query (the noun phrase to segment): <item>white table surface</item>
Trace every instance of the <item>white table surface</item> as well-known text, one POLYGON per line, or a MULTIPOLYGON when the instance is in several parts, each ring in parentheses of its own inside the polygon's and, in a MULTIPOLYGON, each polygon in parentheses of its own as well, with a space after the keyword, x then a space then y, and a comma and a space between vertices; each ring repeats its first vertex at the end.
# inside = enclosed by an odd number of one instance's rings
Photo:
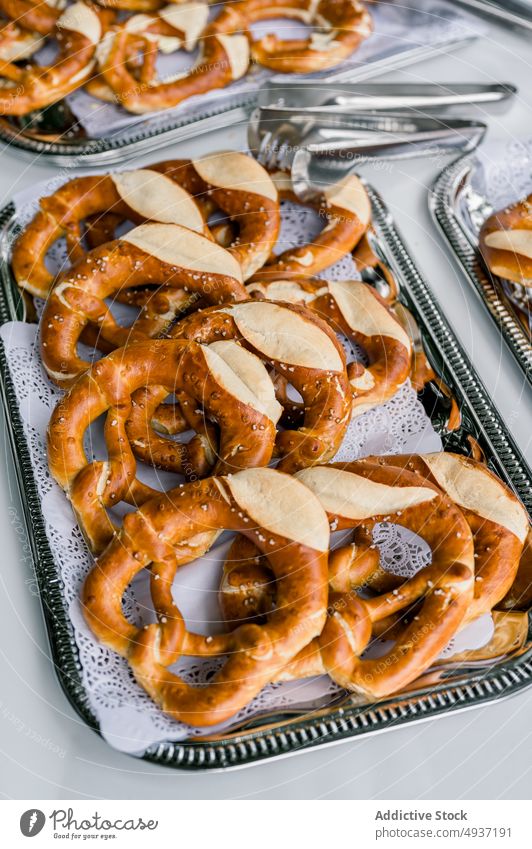
MULTIPOLYGON (((0 530, 3 551, 0 583, 0 753, 4 762, 0 774, 0 793, 3 798, 24 799, 116 798, 121 799, 252 798, 443 799, 530 798, 532 688, 517 697, 482 708, 343 744, 240 770, 217 774, 183 773, 143 762, 116 752, 81 722, 62 693, 54 673, 39 600, 32 592, 32 569, 21 521, 22 515, 9 446, 3 432, 1 453, 0 530)), ((374 168, 368 176, 383 195, 412 251, 522 450, 531 458, 532 396, 489 316, 460 274, 427 213, 427 191, 442 164, 427 160, 398 163, 382 172, 374 168)), ((456 54, 420 63, 392 77, 412 81, 509 81, 522 88, 510 112, 501 116, 487 116, 491 139, 511 139, 532 135, 532 90, 530 84, 530 36, 491 26, 486 37, 456 54)), ((2 202, 13 192, 56 174, 58 169, 39 161, 30 162, 3 150, 0 178, 2 202)), ((244 128, 233 126, 206 137, 164 149, 162 157, 182 156, 245 144, 244 128)))

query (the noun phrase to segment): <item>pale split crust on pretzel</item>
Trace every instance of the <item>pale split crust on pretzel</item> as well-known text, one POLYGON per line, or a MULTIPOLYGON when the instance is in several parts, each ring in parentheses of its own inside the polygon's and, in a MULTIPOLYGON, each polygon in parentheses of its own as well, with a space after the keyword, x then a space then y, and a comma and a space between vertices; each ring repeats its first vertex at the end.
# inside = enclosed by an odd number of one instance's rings
POLYGON ((412 364, 412 345, 408 336, 388 306, 372 287, 359 281, 333 281, 305 279, 271 280, 267 279, 248 284, 246 288, 251 295, 295 303, 303 303, 322 317, 336 330, 361 346, 367 353, 369 360, 367 369, 361 363, 349 364, 348 371, 353 397, 353 415, 358 416, 392 397, 409 376, 412 364))
POLYGON ((46 298, 54 278, 46 268, 45 260, 48 249, 63 235, 67 235, 67 245, 77 258, 84 253, 81 244, 83 233, 81 228, 82 222, 91 217, 110 212, 135 222, 150 221, 179 224, 207 236, 209 234, 198 206, 190 195, 175 181, 160 172, 150 169, 139 169, 109 175, 82 177, 69 181, 55 191, 52 195, 41 199, 39 211, 17 239, 12 252, 12 266, 15 279, 20 287, 39 297, 46 298))
POLYGON ((98 560, 86 579, 82 594, 83 613, 90 628, 102 643, 126 657, 136 678, 166 714, 196 726, 214 725, 231 717, 241 709, 319 633, 324 625, 327 601, 326 560, 329 533, 326 517, 315 496, 293 478, 271 469, 251 469, 226 478, 213 478, 172 491, 145 504, 138 512, 125 517, 123 528, 98 560), (175 570, 176 551, 188 539, 203 533, 214 534, 223 529, 238 530, 251 538, 268 559, 278 583, 279 603, 264 625, 245 625, 222 637, 201 637, 187 631, 182 615, 166 591, 162 580, 152 580, 158 623, 137 629, 124 618, 120 601, 129 582, 141 569, 151 565, 152 577, 171 577, 175 570), (219 653, 221 648, 228 656, 225 665, 204 688, 190 686, 166 669, 184 653, 219 653), (291 506, 302 502, 304 509, 289 522, 291 506))
MULTIPOLYGON (((189 341, 159 340, 132 344, 117 350, 97 363, 76 382, 70 391, 58 404, 52 416, 48 430, 48 457, 51 474, 67 494, 91 549, 100 552, 113 535, 113 524, 106 510, 124 500, 133 504, 140 504, 155 492, 135 479, 136 463, 127 435, 127 422, 130 415, 132 396, 140 389, 153 385, 165 387, 166 393, 188 398, 203 406, 205 418, 217 422, 221 431, 215 470, 222 473, 267 464, 271 459, 275 437, 275 424, 270 417, 274 408, 272 397, 267 403, 254 392, 218 352, 189 341), (107 460, 88 462, 83 443, 85 431, 96 419, 106 414, 105 434, 108 456, 107 460)), ((202 453, 201 433, 183 448, 183 472, 189 464, 193 469, 198 452, 202 453)), ((249 369, 249 355, 246 351, 245 368, 249 369)), ((258 359, 254 371, 264 368, 258 359)))
POLYGON ((101 25, 99 17, 94 10, 79 0, 74 5, 67 7, 56 22, 54 36, 59 46, 59 53, 53 64, 48 66, 41 66, 31 63, 25 68, 6 62, 0 70, 0 76, 5 80, 0 87, 0 114, 9 115, 23 115, 31 111, 51 104, 77 88, 88 79, 93 70, 96 46, 101 36, 101 25))
MULTIPOLYGON (((319 272, 339 261, 347 253, 354 249, 366 231, 371 221, 371 205, 364 185, 356 175, 348 175, 323 192, 316 203, 310 204, 324 220, 325 225, 313 242, 306 245, 285 250, 281 254, 272 257, 260 272, 260 277, 310 276, 319 272)), ((300 202, 293 192, 289 178, 282 172, 277 172, 271 175, 282 198, 296 202, 300 202)))
POLYGON ((210 343, 218 339, 237 339, 292 384, 303 397, 305 408, 303 423, 297 429, 289 428, 279 433, 276 442, 276 448, 281 457, 279 469, 290 471, 330 459, 338 449, 350 418, 351 401, 343 351, 334 334, 324 322, 303 307, 263 301, 246 301, 238 304, 209 308, 179 322, 171 331, 173 338, 187 338, 204 343, 210 343))
POLYGON ((105 343, 114 348, 160 334, 175 318, 176 293, 179 300, 184 287, 188 297, 197 294, 214 303, 245 298, 246 293, 241 281, 241 272, 237 262, 227 251, 198 233, 173 224, 148 223, 133 229, 121 239, 91 251, 60 278, 48 297, 41 324, 41 353, 44 366, 50 378, 59 385, 71 385, 90 365, 78 355, 77 345, 88 324, 95 326, 95 344, 105 343), (119 325, 104 300, 146 283, 156 287, 155 292, 131 327, 119 325))
POLYGON ((532 194, 527 198, 495 213, 488 218, 481 229, 479 236, 479 247, 486 263, 493 274, 528 287, 532 287, 532 194))

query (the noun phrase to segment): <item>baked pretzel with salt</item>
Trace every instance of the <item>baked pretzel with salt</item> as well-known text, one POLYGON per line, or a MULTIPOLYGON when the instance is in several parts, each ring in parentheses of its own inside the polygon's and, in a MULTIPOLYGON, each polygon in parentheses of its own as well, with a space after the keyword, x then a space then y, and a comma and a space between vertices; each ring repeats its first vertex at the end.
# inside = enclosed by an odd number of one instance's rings
POLYGON ((528 197, 491 215, 482 226, 479 236, 479 245, 480 251, 488 267, 493 274, 528 287, 532 287, 532 194, 528 197))
MULTIPOLYGON (((290 248, 271 258, 260 271, 260 277, 309 276, 316 274, 333 265, 354 249, 370 225, 371 219, 371 204, 364 186, 356 175, 349 175, 340 181, 326 188, 318 197, 316 201, 305 204, 316 210, 320 218, 324 220, 324 227, 312 242, 299 247, 290 248)), ((290 177, 283 172, 274 172, 272 178, 282 199, 298 203, 302 202, 294 195, 290 177)))
POLYGON ((271 469, 251 469, 226 477, 212 478, 177 489, 149 501, 138 511, 125 517, 122 530, 98 559, 82 587, 82 609, 88 625, 102 643, 127 658, 135 678, 167 715, 195 726, 211 726, 233 717, 323 629, 327 602, 326 561, 329 533, 326 516, 317 499, 298 480, 271 469), (278 582, 279 604, 263 625, 243 625, 228 635, 202 637, 187 632, 181 613, 167 592, 157 605, 158 622, 138 628, 124 617, 120 601, 128 585, 141 568, 152 567, 152 588, 166 583, 153 580, 175 570, 176 552, 192 538, 205 533, 213 535, 223 529, 239 531, 250 537, 267 557, 278 582), (228 657, 222 668, 205 686, 193 687, 167 669, 187 650, 205 654, 218 653, 221 646, 228 657))
POLYGON ((304 307, 286 304, 254 300, 208 308, 190 316, 175 325, 171 332, 172 338, 191 339, 205 344, 220 339, 235 339, 268 364, 301 394, 304 406, 304 418, 299 428, 280 431, 276 441, 276 450, 281 459, 278 468, 288 472, 327 460, 337 452, 350 419, 351 401, 343 351, 337 339, 325 322, 304 307))
POLYGON ((474 591, 474 558, 472 534, 460 509, 436 487, 407 470, 381 466, 364 461, 301 470, 296 477, 318 497, 327 514, 331 528, 339 530, 364 526, 368 531, 384 519, 398 522, 424 539, 432 549, 432 564, 419 572, 397 589, 371 598, 361 598, 356 592, 330 593, 327 622, 319 637, 307 646, 281 673, 277 680, 287 680, 326 673, 340 686, 371 699, 382 698, 407 686, 432 664, 462 625, 468 614, 474 591), (399 612, 410 609, 416 609, 416 614, 394 631, 394 646, 376 659, 360 659, 376 630, 383 637, 383 626, 399 612))
POLYGON ((59 48, 59 52, 53 64, 42 66, 32 62, 23 67, 9 61, 3 62, 0 68, 0 114, 20 116, 44 107, 61 99, 84 83, 90 76, 93 70, 96 47, 101 37, 101 23, 96 11, 79 0, 74 5, 67 7, 57 20, 53 36, 59 48))
POLYGON ((61 15, 61 10, 51 2, 44 0, 0 0, 0 12, 7 18, 16 23, 23 31, 44 36, 51 34, 56 26, 57 22, 61 15))
POLYGON ((261 268, 268 259, 277 240, 280 224, 280 212, 278 192, 269 174, 253 157, 237 151, 220 151, 192 160, 172 160, 159 163, 152 166, 175 181, 194 197, 206 219, 216 211, 221 211, 237 229, 237 236, 226 246, 241 265, 244 281, 261 268))
MULTIPOLYGON (((231 25, 212 21, 202 32, 200 42, 201 55, 196 65, 186 73, 165 81, 156 75, 155 63, 157 44, 148 34, 129 32, 124 26, 108 33, 99 52, 99 68, 104 81, 114 93, 121 106, 132 113, 139 114, 175 106, 187 98, 225 87, 244 76, 248 69, 250 60, 249 43, 246 35, 236 31, 231 25), (131 57, 136 54, 140 57, 140 83, 132 71, 131 57)), ((175 28, 182 33, 185 44, 188 40, 189 25, 195 29, 198 15, 198 3, 191 3, 187 14, 181 15, 178 7, 169 9, 166 18, 166 23, 176 20, 175 28)))
MULTIPOLYGON (((154 495, 154 490, 136 478, 136 462, 128 440, 126 426, 135 392, 151 385, 162 386, 179 401, 186 397, 203 407, 205 420, 216 422, 220 430, 215 469, 220 473, 229 473, 244 468, 268 465, 274 446, 278 409, 272 388, 269 394, 267 375, 261 361, 234 343, 228 342, 210 346, 202 346, 187 340, 152 340, 131 344, 108 355, 83 374, 57 406, 48 426, 48 459, 51 474, 67 494, 91 550, 101 552, 114 533, 114 525, 106 510, 124 501, 137 505, 154 495), (105 414, 104 432, 107 459, 89 461, 84 450, 84 436, 91 424, 105 414)), ((173 446, 183 474, 195 478, 205 473, 205 458, 213 449, 208 443, 208 434, 204 431, 195 435, 188 444, 173 446)))
MULTIPOLYGON (((461 511, 471 530, 474 546, 474 593, 464 621, 471 621, 499 605, 508 606, 521 594, 527 598, 529 589, 523 576, 530 573, 530 549, 525 546, 529 524, 525 509, 508 487, 481 463, 449 452, 441 452, 424 455, 394 455, 367 457, 363 462, 390 469, 399 479, 405 471, 417 475, 422 483, 438 487, 461 511), (518 569, 522 569, 520 581, 516 580, 518 569)), ((220 598, 225 618, 232 620, 251 619, 261 615, 274 604, 275 590, 271 575, 249 545, 237 538, 230 549, 223 571, 220 598)), ((346 592, 363 587, 380 590, 402 587, 402 580, 382 569, 378 552, 373 544, 371 524, 357 528, 353 543, 336 548, 329 556, 329 581, 332 592, 346 592)), ((404 525, 402 515, 397 522, 404 525)), ((339 494, 342 480, 338 478, 339 494)))
POLYGON ((359 362, 353 362, 347 366, 353 398, 353 415, 357 416, 390 399, 409 376, 412 363, 412 342, 388 305, 370 285, 354 280, 330 281, 301 278, 284 280, 267 280, 249 283, 246 288, 251 296, 303 304, 324 318, 334 330, 363 348, 369 360, 367 368, 359 362))
POLYGON ((282 18, 299 20, 314 28, 309 38, 283 39, 273 32, 252 42, 251 54, 254 61, 279 73, 311 73, 333 67, 351 55, 372 32, 372 19, 364 4, 355 0, 238 0, 225 4, 216 23, 226 21, 236 30, 247 30, 250 24, 258 21, 282 18))
POLYGON ((184 225, 195 232, 210 238, 209 233, 197 204, 183 188, 173 180, 157 171, 148 168, 103 175, 79 177, 65 183, 49 196, 40 200, 39 210, 17 239, 12 252, 12 270, 18 285, 38 297, 45 298, 55 280, 46 266, 47 253, 57 240, 65 235, 70 258, 75 261, 81 259, 85 253, 83 245, 83 224, 88 219, 109 212, 117 216, 116 224, 127 219, 135 223, 151 221, 184 225))
POLYGON ((113 348, 158 335, 174 320, 181 303, 184 289, 189 300, 198 293, 208 302, 217 303, 244 299, 247 295, 242 283, 240 268, 234 257, 214 242, 193 231, 175 224, 145 223, 126 233, 122 238, 89 252, 62 275, 48 296, 41 324, 41 357, 48 376, 60 386, 70 386, 90 365, 78 355, 78 341, 89 324, 96 328, 93 341, 97 347, 102 343, 113 348), (118 323, 105 300, 127 289, 147 285, 156 288, 137 318, 130 327, 118 323))

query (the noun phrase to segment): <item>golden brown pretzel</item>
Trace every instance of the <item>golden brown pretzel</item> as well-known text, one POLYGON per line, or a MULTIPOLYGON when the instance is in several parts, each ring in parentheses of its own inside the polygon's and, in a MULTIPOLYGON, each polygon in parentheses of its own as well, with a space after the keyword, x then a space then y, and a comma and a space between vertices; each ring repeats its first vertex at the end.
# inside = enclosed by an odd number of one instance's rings
POLYGON ((528 516, 522 504, 507 486, 482 463, 456 454, 441 452, 427 455, 398 455, 372 458, 374 462, 404 468, 415 472, 447 494, 461 510, 473 533, 475 556, 475 590, 474 599, 468 611, 467 619, 472 620, 494 608, 501 601, 512 585, 518 569, 529 527, 528 516))
POLYGON ((532 194, 528 197, 510 206, 491 215, 485 222, 479 234, 479 247, 485 261, 492 273, 506 279, 516 282, 525 286, 532 287, 532 194))
POLYGON ((0 12, 24 30, 36 33, 40 35, 48 35, 52 33, 63 10, 51 3, 47 3, 46 0, 0 0, 0 12))
POLYGON ((289 472, 330 459, 337 452, 349 421, 351 412, 351 403, 343 350, 330 328, 313 313, 300 306, 254 300, 207 309, 182 320, 171 331, 172 337, 193 339, 198 342, 209 343, 221 338, 237 340, 271 366, 298 390, 303 398, 305 409, 304 421, 298 429, 284 430, 277 435, 276 448, 281 458, 279 468, 289 472))
POLYGON ((0 87, 0 115, 24 115, 33 110, 41 108, 57 101, 76 89, 88 79, 93 70, 96 46, 101 36, 101 25, 99 17, 91 7, 79 0, 74 5, 67 7, 57 21, 53 35, 60 49, 54 63, 45 67, 30 63, 24 68, 10 62, 3 62, 0 68, 0 77, 3 81, 0 87))
MULTIPOLYGON (((205 28, 201 37, 201 56, 196 65, 185 75, 169 81, 160 80, 154 73, 154 62, 157 46, 151 38, 141 33, 133 33, 122 27, 107 36, 100 52, 99 61, 102 78, 113 92, 120 105, 129 111, 138 114, 174 106, 193 95, 199 95, 211 90, 225 87, 245 74, 249 65, 249 44, 246 35, 235 31, 231 24, 214 21, 205 28), (137 80, 131 69, 131 57, 136 54, 141 56, 141 70, 137 80)), ((180 27, 188 28, 181 17, 180 27)), ((181 14, 174 10, 173 15, 181 14)))
POLYGON ((179 300, 183 286, 190 296, 196 293, 203 295, 206 300, 217 303, 245 298, 239 265, 229 253, 212 241, 179 225, 148 223, 133 229, 122 238, 89 252, 84 258, 61 276, 49 295, 43 316, 41 332, 41 353, 44 366, 50 378, 59 385, 71 385, 90 364, 78 356, 77 346, 81 333, 90 322, 98 328, 96 342, 102 340, 113 347, 119 347, 129 342, 157 335, 176 317, 172 306, 176 303, 172 287, 176 287, 179 300), (160 288, 131 328, 118 324, 104 300, 125 288, 136 287, 146 283, 160 288))
MULTIPOLYGON (((117 350, 97 363, 79 379, 54 410, 48 429, 48 459, 51 473, 67 494, 91 549, 101 551, 115 530, 105 509, 123 500, 138 505, 155 492, 135 478, 136 463, 127 439, 126 424, 131 408, 131 396, 138 390, 151 385, 164 386, 168 394, 189 398, 203 406, 206 418, 214 421, 221 427, 216 470, 223 473, 249 467, 266 465, 270 461, 275 439, 275 400, 273 394, 266 402, 255 394, 254 387, 264 371, 262 362, 245 351, 246 364, 236 374, 231 367, 242 350, 233 343, 220 343, 214 346, 201 346, 189 341, 159 340, 132 344, 117 350), (89 462, 84 449, 84 434, 91 423, 106 413, 105 434, 108 460, 89 462), (248 384, 241 375, 247 368, 248 384)), ((206 436, 200 433, 188 445, 182 446, 182 472, 194 477, 198 459, 202 461, 206 436)))
POLYGON ((82 225, 86 219, 110 211, 119 216, 119 221, 130 220, 136 223, 151 220, 163 223, 182 224, 198 233, 209 234, 197 205, 187 192, 174 181, 157 171, 149 169, 140 169, 107 175, 99 175, 75 178, 62 185, 51 195, 40 200, 40 209, 18 238, 14 246, 12 256, 12 269, 18 285, 35 295, 46 298, 54 278, 45 265, 46 254, 56 240, 66 235, 67 245, 77 259, 84 253, 81 243, 83 234, 82 225))
MULTIPOLYGON (((371 221, 371 205, 365 188, 356 175, 350 175, 324 190, 317 202, 309 205, 315 208, 324 222, 324 227, 318 236, 310 244, 285 250, 277 256, 273 256, 259 273, 262 280, 266 275, 276 279, 285 276, 311 276, 336 263, 355 247, 366 231, 371 221)), ((300 203, 299 199, 294 195, 289 177, 281 171, 272 175, 282 199, 300 203)))
POLYGON ((212 725, 228 719, 249 702, 323 627, 327 602, 326 555, 329 539, 327 520, 318 500, 293 478, 271 469, 250 469, 228 477, 214 478, 178 489, 150 501, 137 512, 125 517, 123 529, 95 564, 83 587, 82 600, 85 619, 99 640, 127 658, 137 680, 164 711, 174 718, 198 726, 212 725), (278 582, 279 604, 263 626, 244 625, 222 639, 188 634, 182 616, 167 591, 156 601, 158 623, 139 628, 132 626, 123 615, 120 599, 135 574, 151 564, 153 578, 175 570, 176 551, 191 538, 207 531, 211 535, 222 529, 239 530, 255 541, 269 561, 278 582), (167 670, 188 647, 209 654, 222 648, 229 656, 222 670, 204 687, 192 687, 167 670))
POLYGON ((407 334, 386 303, 370 285, 357 281, 336 281, 314 280, 306 278, 283 280, 268 280, 253 282, 246 287, 250 295, 294 303, 303 303, 326 320, 335 331, 341 333, 364 349, 370 362, 366 368, 360 363, 352 363, 347 367, 353 396, 353 415, 357 416, 390 399, 409 376, 412 362, 412 344, 407 334))
POLYGON ((249 28, 250 23, 262 20, 282 18, 297 19, 316 28, 309 38, 284 40, 271 33, 253 42, 251 50, 253 61, 281 73, 310 73, 333 67, 351 55, 363 40, 371 34, 372 28, 371 17, 364 4, 355 0, 238 0, 225 4, 216 23, 230 22, 235 31, 249 28))
POLYGON ((268 258, 277 240, 280 223, 280 209, 277 189, 265 169, 252 157, 238 151, 219 151, 194 160, 169 160, 151 166, 174 180, 193 196, 206 217, 216 209, 221 210, 238 229, 237 238, 227 247, 241 265, 244 281, 262 267, 268 258))
MULTIPOLYGON (((522 548, 529 527, 526 511, 510 490, 481 463, 448 452, 423 455, 395 455, 366 458, 365 462, 395 470, 398 477, 404 471, 415 473, 432 486, 436 486, 459 507, 473 534, 475 558, 475 583, 474 596, 467 613, 467 622, 490 611, 504 599, 502 606, 511 606, 521 592, 526 603, 529 588, 525 575, 530 579, 530 551, 522 548), (520 561, 522 578, 513 584, 520 561)), ((365 586, 377 589, 389 589, 400 584, 400 580, 383 574, 379 567, 379 557, 372 545, 370 527, 355 535, 355 543, 338 548, 329 556, 329 580, 332 591, 345 592, 365 586)), ((254 586, 253 604, 245 605, 245 591, 239 592, 233 588, 231 598, 222 599, 224 614, 231 604, 231 619, 237 619, 260 612, 265 603, 264 598, 273 595, 271 581, 256 569, 251 562, 253 554, 248 549, 245 554, 250 564, 245 568, 241 564, 239 572, 243 587, 258 582, 265 586, 254 586)), ((224 569, 226 573, 237 567, 229 562, 224 569)), ((237 547, 232 553, 235 560, 241 555, 237 547)), ((401 517, 397 523, 404 524, 401 517)))

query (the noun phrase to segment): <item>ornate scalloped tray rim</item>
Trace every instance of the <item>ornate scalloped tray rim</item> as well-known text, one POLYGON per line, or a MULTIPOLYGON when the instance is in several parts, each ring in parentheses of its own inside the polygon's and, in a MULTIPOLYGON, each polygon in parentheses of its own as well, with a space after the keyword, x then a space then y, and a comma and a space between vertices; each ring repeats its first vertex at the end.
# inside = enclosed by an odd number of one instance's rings
POLYGON ((468 236, 456 212, 459 196, 467 185, 475 165, 475 156, 467 155, 445 167, 435 182, 429 194, 429 206, 432 216, 451 248, 456 259, 467 279, 489 311, 490 315, 500 330, 508 346, 528 381, 532 383, 532 344, 513 309, 495 283, 486 272, 475 247, 468 236))
MULTIPOLYGON (((247 728, 220 739, 205 739, 192 742, 164 742, 148 748, 143 756, 145 760, 179 769, 210 770, 241 767, 261 761, 304 751, 319 746, 336 744, 364 734, 381 732, 412 722, 427 720, 453 711, 469 709, 512 695, 532 684, 532 648, 489 668, 464 670, 458 679, 448 680, 430 688, 404 694, 373 705, 355 705, 348 695, 342 704, 297 717, 283 715, 269 716, 267 725, 247 728)), ((380 196, 369 186, 375 229, 388 260, 400 283, 401 297, 420 323, 428 356, 443 380, 447 382, 460 403, 467 430, 462 427, 462 444, 457 433, 444 437, 447 447, 456 450, 465 449, 465 435, 473 434, 489 457, 490 465, 511 484, 531 513, 532 509, 532 486, 531 473, 431 293, 417 270, 380 196)), ((88 725, 98 731, 98 722, 92 713, 82 684, 77 650, 46 533, 28 450, 3 346, 0 342, 0 385, 38 584, 55 667, 61 686, 73 707, 88 725)), ((4 237, 0 257, 0 324, 25 316, 21 298, 13 288, 4 237)), ((0 239, 4 236, 15 213, 14 204, 8 204, 0 213, 0 239)))

